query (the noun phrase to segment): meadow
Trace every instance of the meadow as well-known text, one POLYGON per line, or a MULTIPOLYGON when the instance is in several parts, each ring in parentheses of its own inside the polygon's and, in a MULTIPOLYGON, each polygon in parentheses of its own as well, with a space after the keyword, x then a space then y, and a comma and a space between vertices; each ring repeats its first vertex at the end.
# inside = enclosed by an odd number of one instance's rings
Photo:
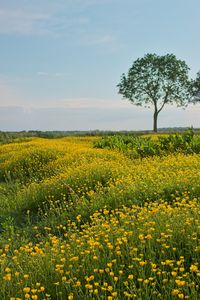
POLYGON ((0 145, 0 296, 0 300, 22 300, 26 299, 41 300, 103 299, 108 300, 135 299, 141 300, 172 299, 187 299, 196 300, 200 299, 200 156, 200 137, 188 132, 183 135, 156 137, 66 137, 58 139, 47 139, 35 137, 27 137, 0 145))

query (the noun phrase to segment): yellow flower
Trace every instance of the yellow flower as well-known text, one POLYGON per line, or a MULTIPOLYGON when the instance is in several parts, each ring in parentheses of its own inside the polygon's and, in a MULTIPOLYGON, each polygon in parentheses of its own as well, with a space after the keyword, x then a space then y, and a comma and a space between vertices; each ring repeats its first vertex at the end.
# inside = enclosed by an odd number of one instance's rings
POLYGON ((145 261, 141 261, 138 263, 142 266, 146 265, 148 263, 145 261))
POLYGON ((125 291, 124 294, 126 297, 131 297, 131 293, 130 295, 129 293, 125 291))
POLYGON ((40 287, 41 283, 37 282, 36 285, 36 287, 40 287))
POLYGON ((77 287, 80 287, 81 286, 81 282, 79 281, 77 281, 76 284, 77 287))
POLYGON ((198 267, 195 265, 191 265, 190 267, 190 271, 193 272, 197 272, 198 271, 198 267))
POLYGON ((99 282, 94 282, 94 286, 98 287, 99 286, 99 282))
POLYGON ((175 290, 172 290, 171 294, 173 295, 171 296, 175 296, 179 294, 179 290, 178 289, 174 289, 175 290))
POLYGON ((2 278, 6 281, 11 281, 11 279, 12 277, 10 273, 7 274, 2 278))
POLYGON ((90 284, 86 284, 85 287, 87 289, 92 289, 93 286, 90 284))
POLYGON ((6 267, 5 270, 6 273, 10 273, 11 271, 12 270, 8 267, 6 267))
POLYGON ((117 292, 113 292, 112 295, 114 297, 118 296, 117 295, 117 292))
POLYGON ((23 290, 24 293, 29 293, 30 291, 30 287, 24 287, 23 290))
POLYGON ((183 286, 187 283, 184 281, 182 281, 178 279, 176 280, 175 281, 178 286, 183 286))

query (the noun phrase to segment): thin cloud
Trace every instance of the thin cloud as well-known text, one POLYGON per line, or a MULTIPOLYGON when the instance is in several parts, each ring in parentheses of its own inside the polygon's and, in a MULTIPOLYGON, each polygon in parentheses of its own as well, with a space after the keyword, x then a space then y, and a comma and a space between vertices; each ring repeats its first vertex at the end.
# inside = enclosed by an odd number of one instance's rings
POLYGON ((6 86, 14 84, 23 83, 25 83, 30 82, 31 78, 30 76, 9 76, 4 74, 0 74, 0 85, 4 85, 6 86))
POLYGON ((59 109, 57 108, 64 109, 117 109, 121 109, 125 108, 130 107, 129 103, 125 101, 121 101, 120 99, 113 99, 91 98, 84 98, 55 99, 43 100, 39 101, 39 99, 35 100, 31 100, 27 101, 28 100, 23 99, 16 95, 12 95, 12 97, 9 93, 9 90, 6 89, 6 92, 4 92, 4 101, 0 102, 0 107, 4 106, 11 107, 20 107, 24 109, 59 109))
POLYGON ((103 108, 107 109, 118 108, 126 108, 131 105, 130 104, 124 101, 120 101, 119 99, 112 99, 92 98, 88 98, 85 97, 81 98, 73 98, 65 99, 51 100, 46 103, 45 102, 41 103, 43 104, 39 103, 35 106, 37 107, 44 108, 62 108, 81 109, 86 109, 97 108, 95 109, 103 108))
POLYGON ((51 72, 53 73, 49 72, 39 71, 37 73, 38 76, 45 77, 55 77, 53 78, 58 77, 65 77, 70 75, 69 73, 61 72, 53 72, 55 73, 51 72))
POLYGON ((48 22, 50 19, 50 15, 41 13, 35 13, 27 11, 21 10, 4 9, 0 9, 0 33, 3 34, 22 34, 24 35, 33 33, 36 29, 36 25, 41 24, 44 22, 48 22))
POLYGON ((88 18, 80 16, 76 16, 68 18, 64 15, 50 13, 33 12, 29 10, 21 9, 16 10, 8 8, 3 8, 5 9, 0 9, 0 34, 6 34, 29 35, 46 35, 54 37, 59 37, 65 35, 72 34, 75 29, 81 27, 89 22, 88 18))
POLYGON ((90 37, 86 37, 82 42, 84 44, 89 46, 90 45, 109 45, 116 41, 116 38, 114 36, 107 34, 106 35, 94 36, 90 37))
POLYGON ((48 76, 50 74, 47 72, 39 72, 41 71, 37 72, 37 75, 40 76, 48 76))
MULTIPOLYGON (((106 33, 99 33, 87 32, 87 27, 90 22, 89 18, 82 15, 82 14, 79 10, 78 14, 74 11, 76 15, 68 16, 67 11, 65 10, 68 5, 71 5, 69 0, 66 4, 65 9, 45 12, 42 11, 38 12, 35 10, 28 9, 27 7, 23 7, 23 9, 5 8, 0 8, 0 34, 10 34, 30 36, 31 35, 43 36, 47 36, 53 38, 62 38, 67 37, 71 45, 94 46, 102 45, 102 46, 106 45, 110 47, 116 47, 116 39, 113 35, 106 33)), ((80 1, 80 7, 83 7, 87 5, 94 5, 99 4, 103 1, 105 3, 110 2, 109 0, 102 1, 95 0, 90 0, 84 2, 80 1)), ((41 71, 38 75, 42 76, 46 76, 51 75, 41 71)), ((71 2, 71 3, 75 8, 78 5, 79 1, 71 2)), ((58 73, 56 76, 64 76, 58 73)))

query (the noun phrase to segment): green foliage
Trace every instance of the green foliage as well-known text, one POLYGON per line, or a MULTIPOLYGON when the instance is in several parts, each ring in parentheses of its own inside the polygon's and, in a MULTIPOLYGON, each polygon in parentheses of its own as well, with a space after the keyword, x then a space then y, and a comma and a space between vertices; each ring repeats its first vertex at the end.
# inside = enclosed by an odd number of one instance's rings
POLYGON ((191 102, 195 103, 193 104, 200 103, 200 70, 197 74, 196 79, 192 81, 192 97, 191 102))
POLYGON ((137 105, 140 105, 144 103, 148 104, 149 103, 153 104, 161 101, 165 103, 177 103, 180 105, 184 105, 184 101, 186 101, 188 96, 188 71, 189 69, 185 62, 177 59, 174 54, 168 54, 164 56, 159 56, 155 54, 147 54, 142 58, 135 61, 130 69, 129 69, 127 77, 123 73, 121 83, 118 84, 119 89, 119 93, 132 102, 137 105))
POLYGON ((140 158, 157 155, 161 156, 166 155, 171 153, 180 152, 187 154, 196 153, 200 153, 200 136, 194 136, 194 132, 191 129, 181 134, 175 133, 177 134, 166 136, 159 136, 157 140, 154 140, 150 137, 121 136, 106 137, 102 137, 101 139, 94 142, 94 147, 97 148, 113 149, 117 149, 124 152, 128 155, 134 158, 140 158))

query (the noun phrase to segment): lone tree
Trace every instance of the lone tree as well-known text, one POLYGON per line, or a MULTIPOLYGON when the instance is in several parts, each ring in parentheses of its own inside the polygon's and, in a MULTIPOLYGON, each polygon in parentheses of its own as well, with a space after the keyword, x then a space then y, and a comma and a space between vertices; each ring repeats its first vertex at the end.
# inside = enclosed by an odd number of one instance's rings
POLYGON ((161 112, 165 104, 175 104, 178 106, 186 106, 191 94, 191 81, 189 80, 188 73, 189 69, 185 61, 179 60, 172 54, 168 54, 163 56, 159 56, 155 54, 146 54, 145 56, 134 61, 132 66, 128 71, 127 75, 122 74, 121 81, 117 86, 119 89, 119 94, 123 94, 123 98, 127 99, 132 103, 136 105, 152 105, 154 109, 153 120, 153 128, 154 132, 157 132, 157 121, 159 113, 161 112))

